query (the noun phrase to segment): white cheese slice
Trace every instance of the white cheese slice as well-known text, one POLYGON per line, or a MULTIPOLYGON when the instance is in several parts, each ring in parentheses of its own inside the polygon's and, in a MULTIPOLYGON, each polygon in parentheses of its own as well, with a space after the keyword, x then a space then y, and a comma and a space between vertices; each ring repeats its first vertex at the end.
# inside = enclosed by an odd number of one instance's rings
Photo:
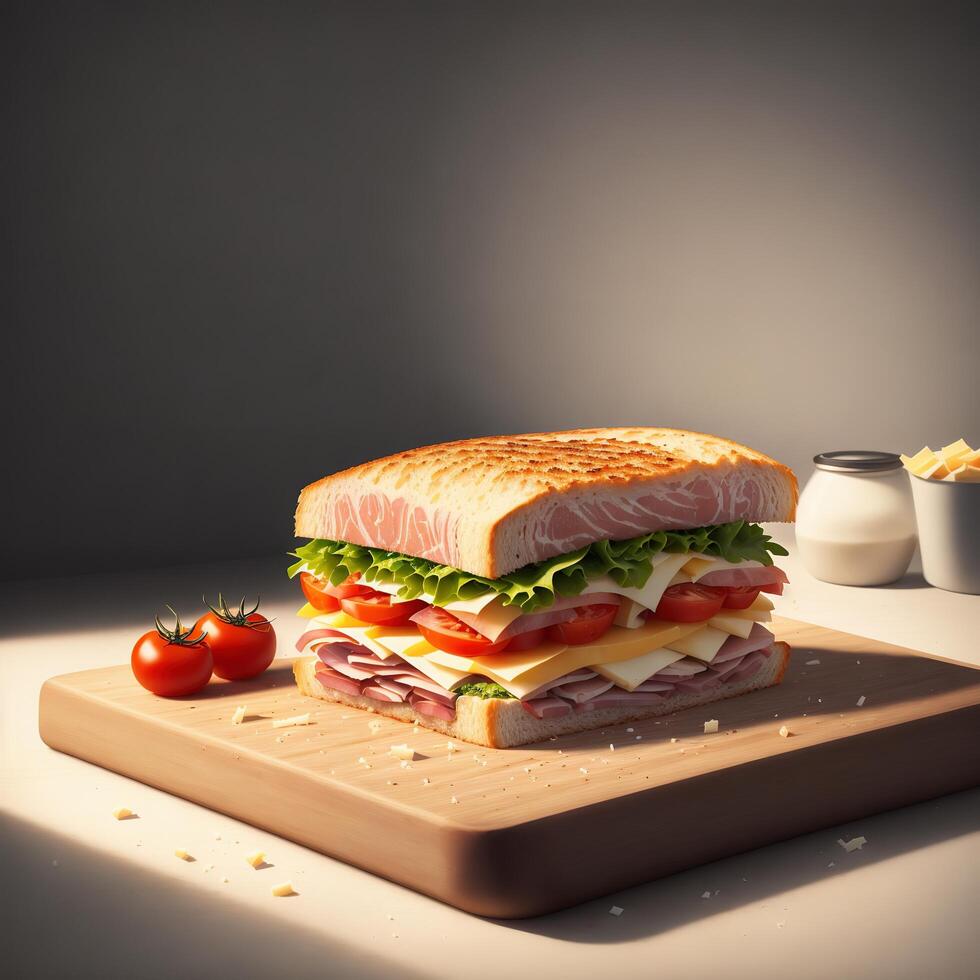
POLYGON ((710 662, 716 655, 730 634, 706 624, 696 631, 664 645, 670 649, 696 658, 705 662, 710 662))
POLYGON ((643 625, 646 620, 643 614, 646 610, 642 605, 630 599, 623 598, 618 609, 614 621, 614 625, 631 629, 635 629, 643 625))
MULTIPOLYGON (((438 651, 426 644, 429 651, 415 655, 405 655, 404 659, 413 667, 446 690, 451 690, 474 672, 457 668, 439 663, 431 657, 438 651)), ((421 648, 413 648, 417 651, 421 648)))
POLYGON ((690 557, 686 554, 669 554, 665 556, 658 556, 659 560, 642 589, 619 586, 610 576, 603 576, 590 582, 585 592, 611 592, 622 595, 648 609, 655 609, 671 580, 690 557))
POLYGON ((602 676, 624 689, 631 692, 663 668, 682 659, 685 655, 665 648, 662 648, 626 661, 596 665, 592 668, 602 676))
POLYGON ((734 635, 747 639, 750 635, 755 621, 744 618, 720 614, 708 620, 708 625, 725 632, 734 635))

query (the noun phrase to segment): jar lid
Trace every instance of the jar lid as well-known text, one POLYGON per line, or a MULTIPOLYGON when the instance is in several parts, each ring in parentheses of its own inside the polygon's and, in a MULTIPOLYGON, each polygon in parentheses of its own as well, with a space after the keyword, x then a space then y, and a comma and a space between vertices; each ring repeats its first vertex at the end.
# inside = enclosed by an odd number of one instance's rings
POLYGON ((820 468, 832 471, 857 472, 865 473, 886 471, 901 468, 903 464, 898 454, 878 451, 870 451, 852 450, 821 453, 813 457, 814 463, 820 468))

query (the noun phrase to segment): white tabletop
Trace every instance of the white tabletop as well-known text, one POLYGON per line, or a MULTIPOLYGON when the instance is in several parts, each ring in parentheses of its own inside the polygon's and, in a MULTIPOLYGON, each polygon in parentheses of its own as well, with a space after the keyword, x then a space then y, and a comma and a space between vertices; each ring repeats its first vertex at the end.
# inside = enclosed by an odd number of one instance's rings
MULTIPOLYGON (((534 920, 502 922, 479 919, 216 813, 48 749, 37 736, 37 690, 46 676, 127 661, 134 638, 166 601, 192 612, 201 591, 266 591, 266 612, 275 614, 283 653, 300 631, 293 588, 282 581, 277 562, 253 562, 4 586, 0 603, 0 797, 3 821, 4 955, 16 975, 124 976, 440 977, 638 977, 975 977, 980 969, 975 952, 980 902, 980 790, 961 793, 774 845, 534 920), (300 894, 287 900, 271 896, 272 884, 290 879, 300 894), (253 871, 243 855, 262 848, 273 867, 253 871), (864 849, 845 854, 837 838, 867 837, 864 849), (117 806, 130 806, 139 818, 117 822, 110 813, 117 806), (198 858, 189 864, 173 856, 177 846, 198 858)), ((831 586, 811 579, 792 557, 781 561, 793 583, 777 604, 778 613, 980 665, 980 599, 929 588, 915 572, 893 587, 866 589, 831 586)))

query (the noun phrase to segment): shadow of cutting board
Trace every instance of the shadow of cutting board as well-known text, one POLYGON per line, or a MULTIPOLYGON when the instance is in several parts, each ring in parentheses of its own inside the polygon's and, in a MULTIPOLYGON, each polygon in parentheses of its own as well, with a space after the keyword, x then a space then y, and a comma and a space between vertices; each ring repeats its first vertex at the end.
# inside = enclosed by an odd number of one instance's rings
POLYGON ((44 683, 40 699, 40 736, 52 747, 213 808, 476 914, 508 918, 533 916, 797 834, 980 784, 980 670, 867 639, 787 620, 775 621, 776 636, 794 646, 791 662, 782 686, 674 715, 501 751, 461 742, 450 753, 445 736, 339 705, 302 697, 294 687, 289 661, 281 661, 255 682, 214 682, 199 695, 175 700, 157 698, 136 685, 128 665, 59 676, 44 683), (419 754, 406 768, 388 753, 390 746, 407 742, 419 754), (311 725, 274 729, 271 721, 310 711, 311 725), (248 706, 244 724, 232 725, 231 714, 240 703, 248 706), (703 722, 719 719, 719 734, 703 735, 703 722), (785 723, 793 736, 777 734, 785 723))

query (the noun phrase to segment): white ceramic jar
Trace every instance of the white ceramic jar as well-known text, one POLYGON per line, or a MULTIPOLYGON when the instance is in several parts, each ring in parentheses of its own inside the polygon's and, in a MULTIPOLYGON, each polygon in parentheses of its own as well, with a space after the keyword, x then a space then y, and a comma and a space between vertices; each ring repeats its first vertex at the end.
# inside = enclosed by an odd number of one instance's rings
POLYGON ((864 586, 885 584, 899 579, 907 570, 916 546, 916 521, 908 476, 897 454, 863 451, 840 451, 815 455, 816 470, 801 495, 797 513, 796 533, 797 551, 807 570, 818 579, 837 584, 864 586))

